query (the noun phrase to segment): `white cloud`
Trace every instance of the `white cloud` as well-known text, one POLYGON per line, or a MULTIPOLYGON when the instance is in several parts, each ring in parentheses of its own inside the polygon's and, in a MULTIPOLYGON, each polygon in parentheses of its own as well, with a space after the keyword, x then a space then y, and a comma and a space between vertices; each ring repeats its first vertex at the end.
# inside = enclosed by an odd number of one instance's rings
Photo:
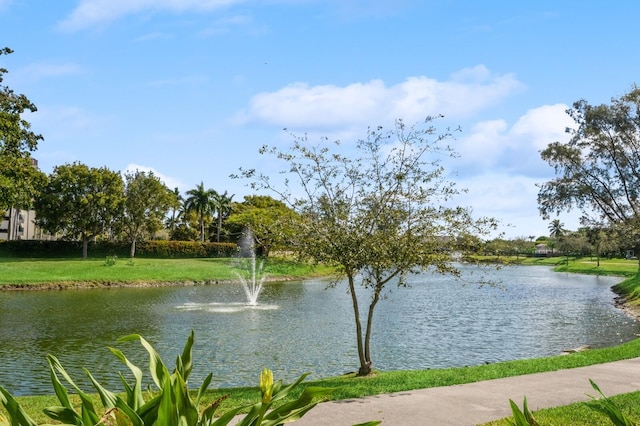
POLYGON ((566 141, 568 136, 565 132, 566 128, 572 125, 573 121, 566 113, 567 106, 562 104, 543 106, 529 110, 509 128, 504 120, 492 120, 480 122, 474 125, 469 135, 459 138, 455 145, 455 149, 461 155, 460 162, 463 168, 467 172, 480 169, 493 168, 516 170, 521 173, 549 174, 551 168, 545 167, 538 152, 543 149, 550 143, 557 141, 566 141))
POLYGON ((471 162, 477 167, 482 168, 486 168, 492 166, 495 162, 498 155, 503 152, 504 148, 505 134, 508 128, 507 123, 503 120, 490 120, 475 124, 468 136, 460 138, 455 142, 451 144, 457 153, 461 156, 460 161, 464 166, 471 162))
POLYGON ((540 150, 545 148, 549 143, 567 139, 566 128, 575 126, 575 122, 571 118, 566 112, 569 106, 562 104, 557 104, 553 105, 545 105, 535 109, 530 110, 514 124, 510 133, 515 137, 526 136, 534 147, 540 150))
MULTIPOLYGON (((543 220, 538 211, 537 199, 538 189, 536 185, 542 183, 543 180, 521 175, 488 172, 471 177, 467 180, 457 180, 459 187, 468 189, 468 193, 463 194, 456 199, 458 205, 473 206, 474 216, 494 217, 500 221, 500 232, 504 232, 506 238, 510 238, 547 235, 549 221, 543 220)), ((567 229, 576 230, 580 227, 578 213, 573 212, 569 214, 563 214, 561 219, 567 229)))
POLYGON ((144 172, 148 173, 151 172, 163 182, 169 189, 178 188, 182 191, 188 186, 182 182, 178 179, 170 177, 158 172, 158 171, 151 167, 137 164, 133 163, 129 163, 126 167, 123 173, 132 173, 136 171, 144 172))
POLYGON ((82 0, 67 18, 58 24, 59 28, 66 31, 73 31, 87 28, 97 24, 103 24, 111 22, 127 15, 148 12, 171 12, 176 13, 210 11, 245 1, 246 0, 82 0))
POLYGON ((246 121, 262 121, 273 124, 295 128, 307 128, 357 126, 385 123, 401 118, 408 122, 420 121, 429 115, 443 114, 448 118, 458 118, 470 115, 498 102, 521 88, 522 84, 512 75, 493 75, 483 65, 463 70, 455 74, 447 81, 439 81, 425 76, 411 77, 400 83, 388 87, 382 80, 374 80, 364 83, 355 83, 345 86, 326 85, 310 86, 305 83, 294 83, 274 92, 262 93, 254 96, 247 111, 243 115, 242 119, 246 121))

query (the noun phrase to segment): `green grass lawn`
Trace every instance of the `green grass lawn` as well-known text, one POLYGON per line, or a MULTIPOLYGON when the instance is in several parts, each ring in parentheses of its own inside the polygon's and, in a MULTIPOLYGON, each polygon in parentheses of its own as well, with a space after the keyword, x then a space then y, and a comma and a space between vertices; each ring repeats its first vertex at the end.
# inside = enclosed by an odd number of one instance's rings
MULTIPOLYGON (((207 282, 231 280, 237 280, 237 269, 233 267, 235 260, 227 258, 161 259, 138 258, 134 259, 117 259, 113 265, 108 265, 106 259, 34 259, 0 258, 0 286, 15 285, 30 285, 80 283, 88 286, 106 283, 156 283, 207 282)), ((270 259, 264 263, 264 273, 274 279, 291 279, 330 274, 331 270, 325 267, 315 267, 281 259, 270 259)))
MULTIPOLYGON (((552 257, 517 257, 513 256, 507 257, 502 256, 500 260, 507 263, 516 263, 526 265, 552 266, 557 272, 567 272, 606 275, 614 275, 626 277, 631 277, 636 275, 639 270, 638 260, 630 260, 617 258, 613 259, 601 258, 598 265, 598 260, 594 257, 566 257, 562 256, 552 257)), ((484 257, 484 260, 499 259, 495 257, 484 257)))

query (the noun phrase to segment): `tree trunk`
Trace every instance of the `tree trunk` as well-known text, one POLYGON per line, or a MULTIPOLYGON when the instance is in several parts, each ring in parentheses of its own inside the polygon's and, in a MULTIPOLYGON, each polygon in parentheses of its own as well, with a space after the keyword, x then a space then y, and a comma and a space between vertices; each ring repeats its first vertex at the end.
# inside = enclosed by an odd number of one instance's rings
POLYGON ((133 259, 135 257, 136 245, 136 238, 133 238, 132 243, 131 241, 130 252, 130 257, 133 259))
POLYGON ((85 259, 88 257, 88 245, 89 239, 87 235, 83 233, 82 236, 82 258, 85 259))
POLYGON ((367 324, 365 338, 364 342, 365 358, 368 368, 367 374, 371 373, 372 368, 373 364, 371 357, 370 348, 370 341, 373 325, 373 319, 374 309, 378 302, 381 289, 382 287, 376 286, 373 298, 369 308, 367 320, 367 324))
POLYGON ((355 286, 353 274, 349 272, 347 274, 348 277, 349 289, 352 299, 353 308, 356 327, 357 342, 357 346, 360 365, 358 373, 359 376, 365 376, 371 373, 371 368, 365 356, 362 334, 362 327, 359 314, 359 310, 357 296, 355 292, 355 286))
POLYGON ((203 243, 204 243, 205 240, 204 235, 204 227, 205 229, 204 223, 204 219, 201 215, 200 222, 200 242, 203 243))

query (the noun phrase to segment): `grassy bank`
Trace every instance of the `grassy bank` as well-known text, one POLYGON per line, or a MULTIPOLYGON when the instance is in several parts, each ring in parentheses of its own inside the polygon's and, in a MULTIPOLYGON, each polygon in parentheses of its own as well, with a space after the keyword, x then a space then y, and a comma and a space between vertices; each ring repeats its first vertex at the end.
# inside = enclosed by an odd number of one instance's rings
POLYGON ((536 265, 541 266, 549 266, 553 267, 555 271, 576 273, 630 277, 635 276, 639 271, 638 260, 631 260, 616 258, 611 259, 605 258, 601 258, 599 262, 596 257, 575 257, 571 256, 541 257, 491 256, 481 256, 476 259, 482 262, 494 262, 506 264, 536 265))
MULTIPOLYGON (((181 283, 186 282, 199 283, 234 280, 238 279, 236 273, 241 270, 234 268, 234 259, 226 258, 164 259, 104 259, 24 259, 0 258, 0 289, 13 287, 50 286, 57 288, 69 286, 134 285, 145 285, 163 283, 181 283)), ((263 272, 273 279, 299 279, 315 275, 326 275, 331 272, 328 268, 316 267, 281 259, 269 259, 265 262, 263 272)))
MULTIPOLYGON (((614 347, 575 353, 570 355, 559 356, 537 359, 504 362, 486 365, 435 370, 378 372, 372 377, 360 378, 350 375, 313 381, 304 382, 302 386, 290 395, 291 398, 297 397, 304 386, 322 386, 338 388, 333 395, 333 399, 343 399, 360 397, 384 393, 406 391, 416 389, 467 383, 484 380, 578 367, 640 356, 640 338, 630 342, 614 347)), ((209 391, 202 403, 207 404, 224 395, 230 395, 223 403, 221 411, 237 406, 251 404, 260 398, 260 391, 256 388, 233 388, 209 391)), ((53 396, 32 396, 17 398, 30 415, 39 421, 45 422, 46 418, 41 412, 44 407, 58 404, 53 396)), ((628 397, 637 404, 640 394, 628 397)), ((597 424, 595 423, 562 423, 548 423, 551 424, 597 424)), ((200 383, 195 383, 190 386, 195 388, 200 383)), ((94 401, 99 404, 97 396, 94 401)), ((505 404, 508 408, 508 400, 505 404)))
POLYGON ((588 257, 582 258, 568 257, 536 258, 519 258, 511 257, 505 258, 507 263, 517 263, 527 265, 539 265, 552 266, 556 272, 561 272, 617 276, 624 278, 624 280, 613 287, 613 290, 623 298, 625 306, 640 319, 640 273, 638 260, 616 259, 600 259, 599 265, 595 258, 588 257))

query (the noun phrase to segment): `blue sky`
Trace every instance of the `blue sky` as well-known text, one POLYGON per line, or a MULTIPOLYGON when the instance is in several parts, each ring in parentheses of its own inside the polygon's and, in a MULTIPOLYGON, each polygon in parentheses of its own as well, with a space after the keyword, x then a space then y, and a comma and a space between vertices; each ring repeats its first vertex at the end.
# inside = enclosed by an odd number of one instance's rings
MULTIPOLYGON (((548 235, 548 222, 538 216, 535 185, 553 177, 553 170, 539 159, 539 150, 551 142, 567 138, 563 130, 572 123, 564 111, 575 101, 583 98, 597 105, 629 91, 640 70, 637 36, 640 3, 624 1, 600 2, 591 1, 341 0, 0 0, 0 43, 16 52, 0 58, 0 66, 10 70, 4 82, 17 92, 26 94, 38 107, 38 112, 26 117, 45 138, 34 155, 43 171, 49 174, 56 165, 77 161, 96 167, 106 166, 114 170, 152 170, 170 186, 186 190, 203 181, 206 187, 233 194, 235 201, 252 192, 243 181, 228 178, 242 166, 274 173, 284 165, 257 153, 262 144, 285 146, 292 141, 283 128, 317 141, 321 135, 349 144, 366 133, 367 126, 389 126, 398 117, 411 124, 429 115, 444 114, 438 128, 462 126, 452 145, 461 157, 446 166, 460 186, 469 190, 457 203, 473 207, 475 214, 500 217, 507 237, 548 235)), ((568 229, 578 229, 577 214, 559 216, 568 229)))

